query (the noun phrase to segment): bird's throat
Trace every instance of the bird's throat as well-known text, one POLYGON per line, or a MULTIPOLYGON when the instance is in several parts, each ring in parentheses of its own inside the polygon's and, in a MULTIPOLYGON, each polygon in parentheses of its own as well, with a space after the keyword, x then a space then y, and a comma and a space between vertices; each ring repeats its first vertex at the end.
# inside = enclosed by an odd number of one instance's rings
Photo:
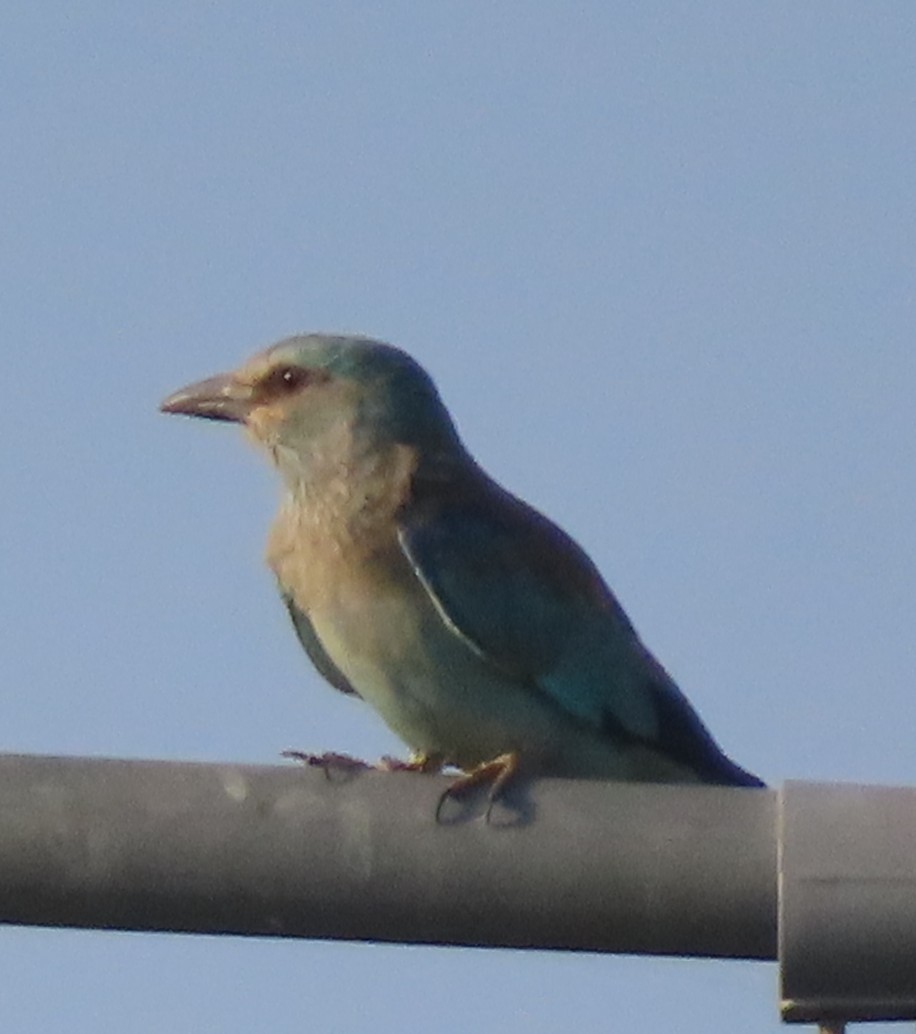
POLYGON ((382 449, 367 450, 360 454, 353 450, 344 455, 329 453, 310 455, 307 466, 300 468, 301 477, 290 486, 268 538, 267 560, 282 584, 295 588, 299 594, 308 595, 321 583, 334 577, 334 569, 342 565, 370 564, 373 557, 397 547, 397 514, 409 498, 412 478, 417 464, 416 452, 411 447, 395 444, 382 449))

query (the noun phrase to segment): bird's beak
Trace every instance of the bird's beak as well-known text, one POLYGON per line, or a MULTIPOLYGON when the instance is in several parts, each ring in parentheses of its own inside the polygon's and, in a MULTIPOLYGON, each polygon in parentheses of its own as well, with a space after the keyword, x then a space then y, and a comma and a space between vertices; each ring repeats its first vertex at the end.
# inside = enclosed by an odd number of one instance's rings
POLYGON ((162 412, 194 416, 209 419, 244 423, 251 411, 254 403, 252 388, 236 380, 232 374, 222 374, 186 386, 173 393, 163 400, 159 407, 162 412))

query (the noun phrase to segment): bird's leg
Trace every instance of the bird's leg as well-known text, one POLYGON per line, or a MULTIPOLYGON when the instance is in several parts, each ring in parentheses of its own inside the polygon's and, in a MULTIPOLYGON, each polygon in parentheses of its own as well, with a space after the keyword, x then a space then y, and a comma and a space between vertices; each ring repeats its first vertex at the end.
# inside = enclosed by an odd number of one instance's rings
POLYGON ((283 750, 280 756, 298 761, 310 767, 321 767, 327 777, 330 768, 336 767, 350 771, 359 771, 366 770, 372 767, 367 762, 349 755, 335 752, 327 752, 316 754, 295 750, 283 750))
POLYGON ((386 755, 380 759, 378 766, 381 770, 391 772, 406 771, 427 774, 434 774, 440 772, 444 764, 444 758, 438 754, 427 754, 423 752, 413 752, 407 761, 386 755))
POLYGON ((436 810, 436 822, 440 820, 442 807, 448 798, 462 796, 482 783, 491 782, 485 816, 485 821, 489 823, 493 806, 509 781, 518 770, 519 764, 519 755, 515 752, 509 752, 479 765, 455 780, 441 795, 436 810))

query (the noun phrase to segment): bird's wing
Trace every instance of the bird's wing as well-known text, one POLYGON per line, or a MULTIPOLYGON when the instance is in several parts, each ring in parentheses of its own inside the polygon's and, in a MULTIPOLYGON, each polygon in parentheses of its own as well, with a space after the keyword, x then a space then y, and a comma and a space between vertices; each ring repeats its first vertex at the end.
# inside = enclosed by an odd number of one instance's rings
POLYGON ((358 695, 356 691, 327 654, 319 639, 307 614, 298 606, 290 595, 281 591, 281 596, 291 618, 299 640, 316 669, 331 685, 346 694, 358 695))
POLYGON ((413 500, 400 517, 400 544, 446 624, 481 657, 548 697, 567 714, 603 734, 650 747, 689 766, 703 779, 719 782, 741 782, 740 770, 725 758, 681 691, 640 641, 629 620, 587 555, 557 526, 491 481, 478 469, 459 481, 415 486, 413 500))

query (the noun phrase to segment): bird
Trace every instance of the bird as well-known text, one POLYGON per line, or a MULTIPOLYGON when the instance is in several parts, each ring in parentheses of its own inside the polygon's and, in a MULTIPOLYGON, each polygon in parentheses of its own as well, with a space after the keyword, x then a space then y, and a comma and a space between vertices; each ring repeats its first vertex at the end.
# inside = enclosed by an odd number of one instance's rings
POLYGON ((409 759, 393 766, 420 772, 458 771, 449 791, 457 796, 482 783, 490 786, 490 804, 517 774, 615 781, 703 784, 755 788, 766 784, 725 755, 683 693, 642 641, 620 604, 585 551, 557 525, 492 479, 466 449, 431 377, 415 359, 395 346, 363 336, 311 333, 284 338, 231 371, 193 383, 169 395, 159 407, 164 412, 240 424, 278 470, 284 491, 268 537, 266 557, 299 640, 315 668, 336 690, 363 699, 410 749, 409 759))

